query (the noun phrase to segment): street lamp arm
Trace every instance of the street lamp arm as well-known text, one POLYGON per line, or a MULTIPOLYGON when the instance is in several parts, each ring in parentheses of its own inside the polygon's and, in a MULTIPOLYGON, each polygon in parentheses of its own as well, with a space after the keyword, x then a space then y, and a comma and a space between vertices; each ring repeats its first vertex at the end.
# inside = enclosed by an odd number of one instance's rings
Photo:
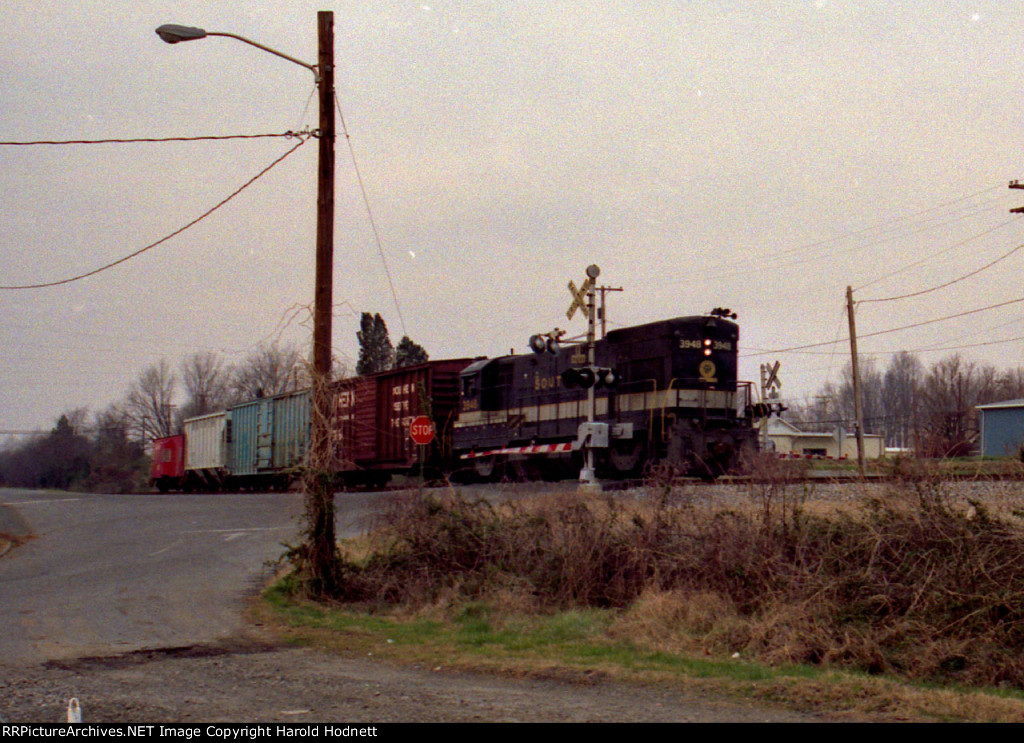
POLYGON ((312 65, 247 38, 239 35, 223 32, 208 32, 200 28, 184 26, 173 24, 165 24, 156 29, 156 33, 166 42, 170 44, 205 38, 209 36, 221 36, 235 39, 282 58, 312 71, 318 84, 320 81, 320 74, 316 65, 312 65))
POLYGON ((308 69, 313 72, 317 82, 321 79, 317 66, 309 64, 276 50, 241 36, 229 33, 219 32, 207 32, 207 36, 220 36, 232 38, 241 41, 257 48, 275 55, 308 69))

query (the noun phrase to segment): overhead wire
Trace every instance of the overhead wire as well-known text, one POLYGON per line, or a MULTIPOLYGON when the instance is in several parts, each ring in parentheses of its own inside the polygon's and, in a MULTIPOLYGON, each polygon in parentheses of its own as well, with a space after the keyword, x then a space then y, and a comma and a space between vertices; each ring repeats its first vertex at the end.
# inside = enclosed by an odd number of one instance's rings
MULTIPOLYGON (((1024 297, 940 317, 890 329, 858 334, 858 339, 874 337, 889 334, 975 314, 1019 303, 1024 302, 1024 297)), ((760 350, 755 353, 741 354, 741 358, 757 355, 774 354, 801 351, 807 349, 829 346, 848 341, 849 337, 845 338, 779 349, 760 350)))
MULTIPOLYGON (((979 268, 942 284, 927 289, 889 297, 859 300, 857 304, 893 301, 924 295, 948 287, 977 275, 1007 259, 1024 248, 1024 243, 1013 248, 994 260, 979 268)), ((1024 301, 1022 298, 899 327, 870 333, 858 334, 859 339, 892 333, 970 315, 1024 301)), ((986 235, 1003 228, 1017 219, 1009 219, 992 228, 965 239, 939 252, 909 264, 861 286, 859 290, 905 271, 937 256, 942 255, 986 235)), ((741 357, 777 353, 817 353, 811 349, 833 347, 826 354, 834 355, 836 343, 849 341, 848 337, 828 341, 806 344, 779 349, 750 349, 756 353, 741 354, 741 357)), ((970 195, 951 200, 917 213, 919 215, 993 191, 1001 186, 994 186, 970 195)), ((866 228, 857 232, 867 231, 873 228, 866 228)), ((823 244, 829 241, 823 241, 816 244, 823 244)))
MULTIPOLYGON (((1001 205, 989 205, 992 199, 980 206, 967 206, 965 215, 963 207, 945 221, 935 222, 946 218, 945 214, 935 214, 920 222, 918 228, 909 232, 901 231, 904 223, 990 193, 1004 187, 1001 183, 963 196, 958 197, 908 215, 890 218, 864 227, 766 254, 759 260, 783 261, 772 265, 776 268, 792 266, 817 261, 830 256, 862 250, 868 247, 946 226, 972 215, 1001 208, 1001 205), (866 238, 844 248, 836 248, 828 252, 805 255, 811 249, 829 245, 837 245, 862 235, 866 238), (880 231, 876 236, 867 234, 880 231)), ((723 278, 747 269, 736 264, 720 263, 709 266, 706 270, 708 278, 723 278)))
POLYGON ((211 141, 270 138, 290 138, 298 136, 308 136, 310 132, 299 132, 289 131, 281 133, 240 134, 230 135, 205 135, 189 137, 172 137, 122 138, 63 140, 4 141, 0 141, 0 146, 45 146, 113 144, 150 143, 211 141))
POLYGON ((46 288, 63 285, 81 280, 103 272, 134 258, 166 242, 189 229, 205 219, 229 202, 283 161, 309 140, 310 136, 300 136, 300 141, 225 198, 196 218, 164 237, 114 261, 87 272, 64 279, 40 283, 17 285, 0 285, 0 290, 26 290, 46 288))
MULTIPOLYGON (((854 291, 859 291, 905 271, 918 266, 927 261, 950 252, 955 249, 974 241, 1017 221, 1016 219, 1009 219, 992 228, 971 236, 935 253, 908 264, 896 270, 877 278, 872 281, 855 288, 854 291)), ((966 275, 956 280, 925 291, 889 298, 869 300, 858 300, 875 302, 890 301, 915 296, 940 289, 981 272, 1004 259, 1024 246, 1018 246, 999 259, 975 272, 966 275)))
POLYGON ((335 92, 334 99, 342 130, 348 147, 356 178, 358 183, 379 254, 382 262, 404 336, 408 336, 407 330, 400 304, 388 263, 383 248, 379 230, 371 206, 352 143, 345 121, 338 97, 335 92))
POLYGON ((950 200, 905 216, 894 217, 868 226, 785 250, 774 254, 778 256, 841 241, 853 236, 879 229, 887 225, 905 222, 928 213, 942 209, 957 203, 978 197, 1003 187, 1001 184, 996 186, 992 186, 967 195, 950 200))

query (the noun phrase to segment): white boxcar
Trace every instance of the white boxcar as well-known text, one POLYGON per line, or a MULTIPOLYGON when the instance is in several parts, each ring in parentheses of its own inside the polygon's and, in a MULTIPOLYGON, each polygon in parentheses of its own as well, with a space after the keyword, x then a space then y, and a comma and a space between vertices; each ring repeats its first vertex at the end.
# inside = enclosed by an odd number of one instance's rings
POLYGON ((229 412, 223 411, 184 420, 184 429, 186 441, 185 468, 186 488, 192 490, 221 489, 229 473, 227 460, 228 452, 228 434, 230 423, 229 412))

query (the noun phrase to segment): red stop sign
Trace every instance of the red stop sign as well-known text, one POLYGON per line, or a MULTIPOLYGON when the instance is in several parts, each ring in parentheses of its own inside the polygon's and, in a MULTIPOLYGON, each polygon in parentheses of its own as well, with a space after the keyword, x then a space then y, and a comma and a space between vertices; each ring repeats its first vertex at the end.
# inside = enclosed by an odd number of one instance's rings
POLYGON ((427 445, 432 441, 435 435, 435 429, 433 424, 429 417, 421 415, 417 417, 410 423, 409 430, 410 437, 417 445, 427 445))

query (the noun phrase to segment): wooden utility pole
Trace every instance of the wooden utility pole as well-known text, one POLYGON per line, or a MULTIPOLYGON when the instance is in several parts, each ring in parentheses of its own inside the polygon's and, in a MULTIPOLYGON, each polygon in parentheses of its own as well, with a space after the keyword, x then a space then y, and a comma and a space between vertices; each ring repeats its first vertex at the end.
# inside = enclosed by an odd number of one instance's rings
POLYGON ((319 144, 315 287, 313 321, 313 377, 309 465, 305 483, 308 530, 308 560, 312 592, 329 596, 336 589, 337 563, 333 477, 330 468, 332 458, 330 428, 330 382, 332 354, 333 250, 335 148, 333 11, 319 11, 318 16, 318 49, 317 82, 319 90, 319 144))
POLYGON ((318 16, 319 135, 315 297, 314 312, 314 368, 318 374, 329 376, 331 367, 332 301, 333 287, 333 249, 335 142, 333 34, 333 11, 319 11, 318 16))
MULTIPOLYGON (((1011 189, 1024 190, 1024 184, 1021 184, 1019 181, 1015 180, 1009 183, 1008 188, 1011 189)), ((1019 207, 1008 210, 1011 213, 1015 213, 1019 214, 1024 213, 1024 207, 1019 207)))
POLYGON ((308 528, 307 561, 310 572, 310 587, 313 593, 331 595, 336 587, 338 562, 335 542, 333 478, 331 473, 332 447, 330 435, 330 379, 332 355, 333 235, 335 147, 333 11, 319 11, 318 16, 318 64, 312 65, 239 35, 223 32, 208 32, 201 28, 169 24, 156 28, 157 35, 170 44, 216 36, 233 38, 313 71, 319 91, 319 129, 316 134, 319 140, 315 286, 313 316, 313 370, 310 442, 304 479, 308 528))
POLYGON ((847 286, 847 307, 849 323, 851 352, 851 362, 856 422, 855 427, 857 446, 858 469, 861 476, 865 475, 865 467, 863 433, 863 419, 857 346, 854 304, 852 287, 847 286))

